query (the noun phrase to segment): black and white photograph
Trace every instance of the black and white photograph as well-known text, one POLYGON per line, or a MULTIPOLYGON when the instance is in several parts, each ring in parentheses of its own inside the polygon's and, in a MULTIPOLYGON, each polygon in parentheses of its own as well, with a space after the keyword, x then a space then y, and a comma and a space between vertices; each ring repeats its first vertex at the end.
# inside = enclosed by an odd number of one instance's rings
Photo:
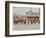
POLYGON ((13 30, 39 30, 40 28, 40 8, 27 7, 13 7, 13 30))

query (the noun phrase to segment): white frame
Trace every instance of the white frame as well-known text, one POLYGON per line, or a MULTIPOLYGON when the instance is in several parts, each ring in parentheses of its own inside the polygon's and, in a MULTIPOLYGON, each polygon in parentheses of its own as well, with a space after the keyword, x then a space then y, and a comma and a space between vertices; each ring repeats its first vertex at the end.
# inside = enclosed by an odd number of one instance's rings
POLYGON ((10 12, 9 10, 10 14, 10 18, 9 16, 10 20, 9 19, 10 23, 10 27, 9 25, 10 30, 8 31, 10 31, 10 35, 14 35, 23 34, 32 34, 39 33, 43 33, 43 5, 34 5, 22 4, 18 4, 10 3, 9 6, 10 10, 9 8, 10 12), (40 30, 32 30, 20 31, 12 31, 13 27, 13 7, 31 7, 40 8, 40 30))

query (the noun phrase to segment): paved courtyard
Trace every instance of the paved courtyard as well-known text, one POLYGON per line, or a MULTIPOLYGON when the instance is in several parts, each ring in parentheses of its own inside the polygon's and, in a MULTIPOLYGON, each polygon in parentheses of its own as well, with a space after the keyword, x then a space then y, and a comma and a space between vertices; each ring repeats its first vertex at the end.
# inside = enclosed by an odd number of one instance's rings
POLYGON ((40 28, 40 24, 14 24, 13 26, 13 30, 19 31, 22 30, 39 30, 40 28))

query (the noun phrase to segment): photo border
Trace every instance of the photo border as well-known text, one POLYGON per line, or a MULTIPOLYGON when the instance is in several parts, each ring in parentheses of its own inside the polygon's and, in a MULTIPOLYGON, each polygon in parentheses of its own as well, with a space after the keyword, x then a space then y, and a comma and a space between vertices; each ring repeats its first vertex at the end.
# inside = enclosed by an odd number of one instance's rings
POLYGON ((45 33, 45 3, 41 3, 29 2, 25 2, 13 1, 5 1, 5 36, 8 37, 19 36, 24 36, 35 35, 44 35, 45 33), (15 35, 9 35, 9 5, 10 3, 14 3, 23 4, 30 4, 39 5, 43 5, 43 26, 44 24, 43 29, 43 33, 39 33, 33 34, 27 34, 15 35))

